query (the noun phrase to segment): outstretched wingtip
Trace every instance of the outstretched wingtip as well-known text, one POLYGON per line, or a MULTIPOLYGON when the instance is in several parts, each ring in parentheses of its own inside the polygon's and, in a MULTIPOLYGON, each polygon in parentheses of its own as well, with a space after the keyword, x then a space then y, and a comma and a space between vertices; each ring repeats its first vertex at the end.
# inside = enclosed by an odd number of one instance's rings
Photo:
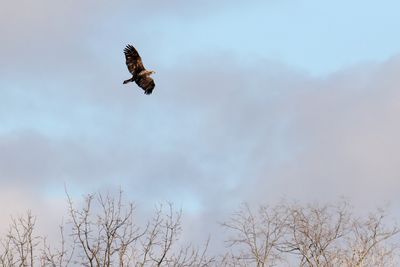
POLYGON ((125 50, 131 50, 135 49, 133 45, 129 44, 127 46, 126 44, 125 50))
POLYGON ((129 44, 124 48, 124 51, 125 55, 131 55, 136 56, 140 57, 139 56, 138 52, 135 47, 129 44))

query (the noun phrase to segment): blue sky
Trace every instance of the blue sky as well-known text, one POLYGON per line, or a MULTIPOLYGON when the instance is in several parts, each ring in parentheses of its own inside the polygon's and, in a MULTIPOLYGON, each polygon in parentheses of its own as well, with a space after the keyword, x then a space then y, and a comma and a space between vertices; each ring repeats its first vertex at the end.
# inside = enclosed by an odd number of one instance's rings
MULTIPOLYGON (((172 29, 165 38, 172 56, 167 60, 173 60, 181 53, 205 53, 215 50, 230 52, 240 57, 249 57, 253 60, 259 58, 281 62, 317 75, 330 73, 346 66, 366 61, 379 61, 384 60, 396 53, 399 46, 399 38, 396 33, 400 23, 397 12, 400 3, 394 1, 265 1, 255 4, 246 4, 213 12, 205 19, 201 17, 196 17, 192 20, 174 19, 167 26, 172 29), (181 43, 182 38, 191 42, 185 41, 183 47, 181 43)), ((161 29, 165 21, 158 20, 152 30, 161 29)))
MULTIPOLYGON (((209 53, 213 51, 231 53, 242 59, 248 57, 252 60, 263 59, 281 62, 317 75, 331 73, 344 67, 366 61, 380 61, 385 60, 397 52, 400 40, 396 33, 400 23, 397 12, 400 4, 394 1, 252 1, 251 2, 219 5, 215 8, 211 4, 209 9, 199 16, 192 11, 187 14, 172 14, 167 12, 151 16, 150 21, 142 21, 141 25, 149 36, 153 35, 160 39, 163 48, 156 49, 155 55, 168 64, 193 54, 209 53)), ((128 32, 132 24, 126 23, 131 15, 129 11, 122 17, 114 20, 105 22, 107 31, 114 27, 119 28, 122 23, 127 27, 120 30, 128 32)), ((105 34, 99 30, 100 35, 105 34)))
POLYGON ((5 211, 0 220, 7 221, 8 215, 28 208, 40 214, 52 209, 56 224, 65 201, 64 183, 75 197, 95 191, 123 188, 129 196, 145 209, 161 201, 169 200, 182 207, 188 219, 201 218, 193 228, 198 232, 223 219, 244 200, 254 204, 277 202, 283 197, 292 199, 329 201, 344 196, 367 208, 389 202, 396 203, 399 185, 398 173, 399 129, 396 122, 400 111, 398 85, 400 38, 397 32, 400 26, 397 12, 400 8, 398 1, 249 1, 243 3, 228 1, 179 1, 114 2, 84 1, 56 2, 48 0, 32 1, 7 2, 0 12, 0 88, 0 209, 5 211), (129 77, 122 51, 127 43, 135 44, 142 56, 146 67, 156 70, 155 78, 157 86, 152 96, 146 96, 133 84, 124 87, 121 82, 129 77))

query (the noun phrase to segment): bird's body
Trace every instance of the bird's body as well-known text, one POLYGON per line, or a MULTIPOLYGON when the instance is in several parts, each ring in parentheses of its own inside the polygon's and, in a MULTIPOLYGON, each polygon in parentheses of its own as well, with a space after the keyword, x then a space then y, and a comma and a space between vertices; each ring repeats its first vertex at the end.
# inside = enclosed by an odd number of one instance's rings
POLYGON ((132 78, 124 81, 123 84, 131 82, 135 82, 137 85, 143 89, 145 94, 151 94, 155 86, 154 80, 150 77, 155 71, 146 70, 143 64, 140 56, 135 48, 131 45, 127 45, 124 51, 125 56, 126 60, 126 64, 129 71, 132 75, 132 78))

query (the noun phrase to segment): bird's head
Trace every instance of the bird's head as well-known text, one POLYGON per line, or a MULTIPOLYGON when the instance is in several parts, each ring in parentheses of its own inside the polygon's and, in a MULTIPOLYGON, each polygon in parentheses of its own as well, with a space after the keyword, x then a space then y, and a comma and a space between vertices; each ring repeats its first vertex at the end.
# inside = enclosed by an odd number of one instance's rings
POLYGON ((157 72, 150 70, 152 71, 149 71, 148 75, 150 76, 151 75, 156 73, 157 72))

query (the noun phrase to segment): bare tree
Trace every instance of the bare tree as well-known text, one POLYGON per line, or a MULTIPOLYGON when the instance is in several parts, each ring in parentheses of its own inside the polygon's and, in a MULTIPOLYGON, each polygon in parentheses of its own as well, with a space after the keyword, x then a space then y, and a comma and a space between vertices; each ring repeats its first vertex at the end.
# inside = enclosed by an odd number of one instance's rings
POLYGON ((147 230, 143 240, 140 241, 141 245, 139 252, 137 266, 145 266, 149 264, 152 266, 161 266, 169 263, 168 254, 171 250, 173 243, 176 242, 178 237, 181 232, 181 212, 174 212, 172 204, 168 202, 168 213, 163 213, 163 209, 162 205, 157 208, 156 209, 155 215, 146 228, 147 230))
POLYGON ((352 267, 371 266, 382 267, 395 266, 395 250, 399 248, 394 245, 395 244, 385 243, 387 240, 398 234, 400 229, 396 226, 386 227, 384 220, 386 217, 384 210, 378 210, 377 212, 369 215, 367 219, 358 218, 353 220, 351 226, 351 234, 346 238, 348 251, 344 251, 342 257, 345 266, 352 267))
POLYGON ((291 262, 297 262, 298 266, 319 267, 334 267, 338 266, 349 267, 395 266, 396 247, 386 241, 395 236, 400 230, 395 226, 387 227, 384 222, 385 217, 383 212, 372 213, 367 219, 355 218, 347 202, 341 202, 335 205, 313 205, 281 204, 273 208, 261 207, 256 214, 246 205, 231 217, 229 222, 222 224, 236 235, 228 240, 232 251, 226 254, 222 261, 222 266, 273 266, 278 263, 291 262))
POLYGON ((207 266, 213 260, 205 255, 208 244, 203 251, 196 249, 190 245, 180 249, 174 246, 177 241, 182 230, 181 225, 182 211, 175 212, 173 206, 170 202, 165 208, 162 204, 158 206, 152 219, 141 228, 134 219, 134 203, 126 203, 123 199, 122 190, 116 197, 106 194, 90 194, 85 197, 83 204, 76 206, 67 192, 69 219, 67 223, 67 235, 64 223, 60 227, 60 243, 55 246, 49 243, 46 237, 39 238, 33 235, 36 220, 29 211, 26 217, 20 217, 12 220, 9 231, 5 238, 0 239, 0 266, 41 266, 64 267, 72 265, 104 267, 113 266, 198 266, 207 266), (42 248, 40 254, 35 250, 41 243, 42 248))
POLYGON ((68 196, 69 211, 72 227, 72 234, 74 240, 81 250, 80 259, 80 263, 86 266, 96 266, 100 267, 111 266, 127 266, 130 259, 129 250, 129 246, 145 233, 139 233, 139 228, 134 224, 133 217, 134 205, 131 203, 125 206, 122 199, 122 191, 120 191, 117 199, 108 195, 104 196, 100 194, 94 195, 88 195, 85 199, 84 206, 80 209, 75 208, 70 197, 68 196), (100 206, 100 212, 94 215, 93 204, 100 206), (93 202, 96 197, 96 203, 93 202))
POLYGON ((5 238, 0 240, 1 249, 0 256, 0 266, 8 267, 10 266, 14 266, 14 261, 15 261, 14 257, 14 253, 12 249, 11 239, 10 235, 7 235, 5 238))
POLYGON ((188 246, 179 250, 179 252, 172 256, 170 262, 169 266, 180 267, 200 267, 213 266, 216 262, 215 258, 207 256, 207 252, 210 240, 210 238, 208 238, 206 243, 203 249, 195 248, 191 245, 188 246))
POLYGON ((285 240, 285 245, 282 251, 294 254, 300 256, 300 266, 322 266, 326 267, 331 266, 339 266, 339 251, 342 239, 349 231, 350 214, 347 203, 343 202, 335 206, 323 205, 325 206, 313 205, 309 205, 305 207, 297 205, 292 205, 287 208, 289 216, 288 219, 288 231, 285 240))
POLYGON ((316 267, 377 267, 398 266, 396 261, 399 255, 396 244, 392 243, 393 238, 400 230, 396 225, 388 222, 384 211, 379 210, 366 217, 355 217, 346 201, 333 205, 301 205, 284 202, 275 206, 261 206, 256 210, 245 204, 222 226, 231 233, 227 241, 229 250, 222 256, 208 256, 209 238, 202 249, 190 244, 182 247, 177 245, 182 231, 181 219, 182 211, 175 211, 171 203, 157 206, 151 219, 139 227, 134 213, 135 208, 132 203, 124 201, 121 190, 117 196, 98 194, 88 194, 80 205, 75 205, 67 193, 69 220, 60 226, 60 240, 58 244, 50 244, 46 238, 36 236, 34 230, 37 219, 29 212, 23 217, 12 218, 8 233, 0 239, 0 266, 8 267, 47 266, 55 267, 82 266, 109 267, 110 266, 133 267, 202 267, 213 266, 234 267, 251 266, 262 267, 282 265, 316 267))
POLYGON ((250 264, 259 267, 273 266, 282 259, 279 249, 286 230, 287 215, 283 206, 277 206, 273 208, 266 206, 261 206, 255 216, 247 204, 243 204, 241 209, 231 217, 230 221, 221 224, 236 234, 227 241, 233 251, 225 256, 224 262, 234 260, 235 264, 246 266, 250 264))
POLYGON ((79 209, 74 206, 70 197, 68 195, 68 201, 69 211, 72 227, 72 236, 77 247, 78 257, 74 262, 87 266, 105 267, 108 266, 118 266, 122 267, 127 266, 184 266, 185 262, 189 262, 187 253, 191 253, 195 260, 192 257, 192 262, 204 262, 205 257, 200 257, 198 250, 181 250, 177 257, 173 252, 173 246, 178 240, 181 230, 181 221, 182 211, 178 212, 174 211, 172 203, 168 203, 166 211, 162 205, 158 206, 152 219, 142 228, 137 225, 133 216, 135 206, 131 203, 125 204, 122 198, 122 192, 120 191, 118 197, 114 197, 100 194, 94 195, 88 195, 85 199, 83 207, 79 209))
POLYGON ((35 249, 38 244, 38 237, 34 236, 33 232, 35 225, 36 219, 29 210, 25 216, 21 216, 16 218, 11 218, 11 222, 10 227, 5 239, 1 242, 3 251, 0 255, 0 263, 4 266, 19 266, 23 267, 28 266, 34 266, 34 264, 36 259, 35 254, 35 249))
POLYGON ((76 245, 76 242, 67 242, 65 236, 65 232, 63 223, 59 226, 60 236, 60 247, 53 249, 48 243, 46 238, 43 238, 43 246, 41 260, 41 266, 62 267, 66 267, 70 265, 73 259, 74 254, 76 245))

